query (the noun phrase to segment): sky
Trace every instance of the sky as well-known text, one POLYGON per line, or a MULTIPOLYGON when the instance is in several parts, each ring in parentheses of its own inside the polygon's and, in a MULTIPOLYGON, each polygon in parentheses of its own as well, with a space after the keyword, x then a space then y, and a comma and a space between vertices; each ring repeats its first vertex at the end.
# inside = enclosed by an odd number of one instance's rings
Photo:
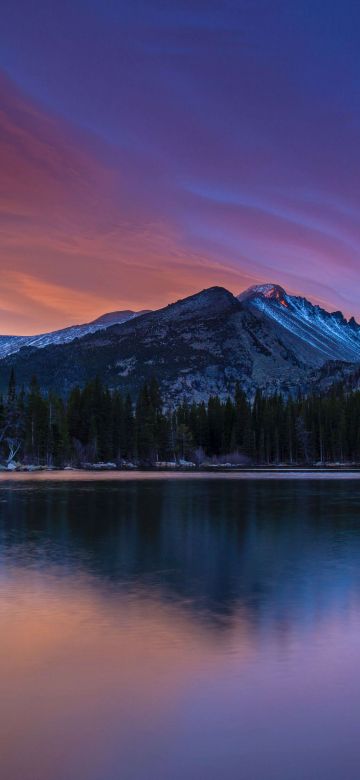
POLYGON ((360 317, 360 56, 360 3, 348 0, 173 0, 31 0, 2 0, 0 43, 0 333, 30 334, 88 321, 111 310, 156 308, 212 285, 222 285, 236 294, 255 282, 275 282, 324 306, 360 317))

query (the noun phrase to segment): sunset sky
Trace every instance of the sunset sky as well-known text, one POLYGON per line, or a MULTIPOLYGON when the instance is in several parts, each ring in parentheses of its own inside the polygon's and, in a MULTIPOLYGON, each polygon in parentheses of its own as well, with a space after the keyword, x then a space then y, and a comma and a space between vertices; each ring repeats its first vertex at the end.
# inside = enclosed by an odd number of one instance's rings
POLYGON ((276 282, 327 307, 360 317, 360 56, 360 4, 354 0, 173 0, 105 0, 20 0, 1 3, 0 54, 0 333, 33 333, 87 321, 113 309, 157 307, 217 283, 236 293, 258 281, 276 282))

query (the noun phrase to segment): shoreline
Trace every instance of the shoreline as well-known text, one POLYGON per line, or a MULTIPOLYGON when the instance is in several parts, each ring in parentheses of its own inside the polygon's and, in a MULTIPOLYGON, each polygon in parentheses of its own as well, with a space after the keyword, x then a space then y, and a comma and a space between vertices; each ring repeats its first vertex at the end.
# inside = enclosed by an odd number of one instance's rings
POLYGON ((316 480, 346 479, 351 480, 360 479, 360 468, 296 468, 260 468, 244 469, 177 470, 173 469, 163 470, 93 470, 75 469, 71 470, 7 471, 0 472, 0 482, 75 482, 98 481, 111 481, 115 482, 145 480, 199 480, 203 479, 248 480, 267 480, 276 479, 283 480, 290 479, 299 480, 303 479, 316 480))

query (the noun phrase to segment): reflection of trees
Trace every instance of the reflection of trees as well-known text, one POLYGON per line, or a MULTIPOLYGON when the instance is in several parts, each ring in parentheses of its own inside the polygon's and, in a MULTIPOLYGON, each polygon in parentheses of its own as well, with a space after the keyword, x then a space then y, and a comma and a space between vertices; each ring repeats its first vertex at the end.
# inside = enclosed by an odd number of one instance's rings
POLYGON ((212 481, 206 479, 197 481, 155 481, 68 483, 39 484, 33 489, 26 483, 1 488, 0 555, 39 567, 55 563, 66 572, 80 567, 102 582, 103 587, 126 591, 140 588, 142 592, 157 593, 164 599, 180 601, 199 618, 218 622, 222 626, 241 608, 259 629, 274 621, 281 628, 300 620, 307 620, 334 607, 339 599, 347 599, 357 591, 360 583, 360 538, 356 515, 360 491, 353 481, 349 498, 347 482, 212 481))

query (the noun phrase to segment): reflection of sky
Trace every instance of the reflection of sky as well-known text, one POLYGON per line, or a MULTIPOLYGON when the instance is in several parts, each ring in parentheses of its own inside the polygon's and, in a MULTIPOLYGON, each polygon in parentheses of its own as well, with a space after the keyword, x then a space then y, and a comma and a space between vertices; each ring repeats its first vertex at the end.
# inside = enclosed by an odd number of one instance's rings
POLYGON ((212 284, 223 284, 235 292, 255 281, 273 281, 347 313, 360 314, 357 279, 359 244, 359 126, 360 122, 358 36, 360 9, 352 0, 265 2, 215 4, 198 0, 190 6, 181 0, 166 7, 160 0, 110 3, 86 2, 48 4, 45 0, 6 2, 2 3, 0 77, 1 263, 0 331, 27 332, 89 319, 112 308, 158 306, 212 284))
POLYGON ((210 627, 231 630, 239 615, 258 633, 296 629, 297 624, 311 627, 332 613, 342 613, 357 604, 360 593, 360 530, 356 521, 357 505, 360 498, 357 482, 351 482, 351 498, 347 482, 251 482, 230 480, 110 482, 82 482, 79 487, 59 482, 49 488, 45 481, 34 491, 26 481, 2 487, 0 534, 0 576, 4 583, 17 567, 47 572, 50 567, 61 580, 70 576, 90 576, 99 592, 143 596, 147 593, 169 604, 176 604, 210 627))
POLYGON ((0 774, 10 780, 19 778, 97 780, 124 778, 200 778, 299 780, 309 776, 353 780, 358 778, 358 733, 360 680, 357 668, 360 648, 358 507, 360 494, 356 483, 321 483, 151 482, 115 484, 108 480, 94 489, 94 483, 30 487, 28 482, 2 488, 0 531, 0 688, 2 705, 0 716, 0 774))

